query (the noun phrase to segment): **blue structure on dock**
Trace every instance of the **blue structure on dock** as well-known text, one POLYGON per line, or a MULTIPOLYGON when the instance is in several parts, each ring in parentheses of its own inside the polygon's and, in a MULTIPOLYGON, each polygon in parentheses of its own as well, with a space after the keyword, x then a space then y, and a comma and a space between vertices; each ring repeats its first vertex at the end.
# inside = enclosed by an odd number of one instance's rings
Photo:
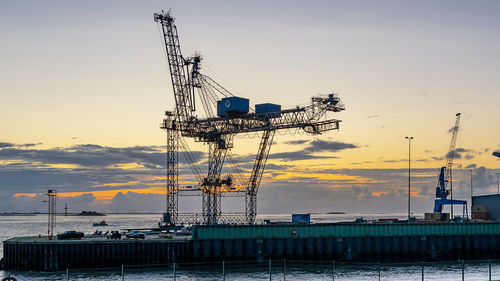
MULTIPOLYGON (((436 198, 434 208, 434 213, 441 213, 442 211, 443 205, 463 205, 463 216, 465 216, 467 209, 467 201, 463 200, 453 200, 452 189, 452 171, 451 173, 454 158, 457 153, 455 149, 460 119, 461 114, 457 112, 455 125, 452 129, 452 137, 450 145, 449 150, 446 156, 446 166, 442 167, 441 168, 438 180, 438 184, 436 188, 436 198), (446 189, 447 183, 450 183, 450 189, 446 189), (450 195, 451 190, 451 199, 447 199, 448 195, 450 195)), ((453 218, 453 207, 452 209, 452 220, 453 218)))
POLYGON ((467 201, 465 200, 455 200, 447 199, 448 196, 450 191, 445 188, 445 171, 446 167, 441 167, 441 171, 439 176, 438 185, 436 188, 436 198, 440 198, 435 200, 434 211, 434 213, 441 213, 443 205, 462 205, 466 213, 467 209, 467 201))

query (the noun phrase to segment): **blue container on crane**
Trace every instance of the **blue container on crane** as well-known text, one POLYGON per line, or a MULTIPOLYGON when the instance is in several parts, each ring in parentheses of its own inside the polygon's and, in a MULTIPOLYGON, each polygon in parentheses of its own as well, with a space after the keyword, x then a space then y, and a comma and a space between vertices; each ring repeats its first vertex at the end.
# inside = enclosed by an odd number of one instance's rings
POLYGON ((249 111, 249 100, 245 98, 238 97, 232 96, 234 97, 227 97, 217 101, 217 115, 223 118, 232 116, 236 116, 248 113, 249 111))
POLYGON ((266 114, 271 116, 269 117, 273 117, 277 118, 281 117, 281 105, 270 103, 264 103, 262 104, 256 104, 255 107, 255 113, 258 114, 266 114))

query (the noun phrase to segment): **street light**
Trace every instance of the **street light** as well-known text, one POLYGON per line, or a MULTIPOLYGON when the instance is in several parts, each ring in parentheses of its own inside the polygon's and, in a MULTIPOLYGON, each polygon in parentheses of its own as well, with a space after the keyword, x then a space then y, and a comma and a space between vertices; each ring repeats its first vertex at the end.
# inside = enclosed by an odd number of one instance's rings
POLYGON ((471 209, 471 215, 472 217, 473 207, 473 169, 470 169, 470 193, 471 199, 470 203, 471 209))
POLYGON ((410 222, 410 214, 411 216, 410 209, 410 188, 411 170, 411 141, 413 138, 414 137, 409 137, 407 136, 404 138, 408 140, 409 147, 408 150, 408 189, 408 222, 410 222))

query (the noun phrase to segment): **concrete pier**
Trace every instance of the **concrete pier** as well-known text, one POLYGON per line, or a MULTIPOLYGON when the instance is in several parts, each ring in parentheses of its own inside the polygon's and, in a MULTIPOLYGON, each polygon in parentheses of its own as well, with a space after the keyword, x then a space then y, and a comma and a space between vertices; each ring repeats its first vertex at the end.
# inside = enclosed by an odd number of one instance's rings
MULTIPOLYGON (((460 225, 444 226, 440 228, 424 226, 427 230, 419 234, 402 232, 385 237, 382 232, 375 232, 381 226, 361 226, 350 236, 337 236, 327 232, 327 226, 335 230, 336 226, 325 225, 324 231, 312 232, 305 234, 310 226, 279 226, 274 229, 265 229, 266 226, 247 227, 243 226, 224 226, 219 229, 204 227, 194 231, 192 239, 101 240, 43 240, 32 238, 14 238, 4 241, 4 269, 13 270, 58 271, 69 269, 88 268, 102 268, 119 267, 123 265, 147 265, 170 264, 174 262, 185 263, 200 261, 264 261, 270 259, 303 260, 333 260, 341 262, 400 262, 443 261, 500 259, 500 233, 495 233, 498 225, 478 224, 474 226, 460 225), (266 231, 273 231, 273 235, 257 237, 260 230, 254 228, 262 228, 266 231), (446 234, 430 234, 450 227, 457 230, 446 234), (371 231, 363 233, 367 229, 371 231)), ((409 225, 407 231, 414 229, 415 225, 409 225)), ((394 226, 394 230, 400 231, 401 226, 394 226)), ((354 226, 349 225, 341 228, 345 230, 354 226)), ((311 227, 323 227, 317 225, 311 227)))
POLYGON ((3 262, 6 270, 60 271, 68 269, 91 268, 106 268, 119 267, 123 265, 129 265, 166 264, 176 262, 189 262, 192 258, 192 241, 184 240, 179 241, 154 239, 148 240, 102 240, 98 241, 80 240, 57 240, 42 242, 25 239, 13 238, 3 242, 4 248, 4 257, 3 262))

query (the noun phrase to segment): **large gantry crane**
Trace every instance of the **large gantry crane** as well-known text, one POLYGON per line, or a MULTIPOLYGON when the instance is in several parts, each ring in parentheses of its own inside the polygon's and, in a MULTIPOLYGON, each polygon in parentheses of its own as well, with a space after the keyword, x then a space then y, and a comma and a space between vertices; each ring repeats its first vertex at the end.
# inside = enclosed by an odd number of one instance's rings
POLYGON ((310 134, 316 135, 327 131, 339 129, 340 120, 327 117, 327 112, 338 112, 345 109, 338 95, 332 93, 325 96, 313 97, 310 104, 282 110, 280 105, 268 103, 255 105, 255 109, 250 108, 248 99, 235 96, 214 80, 200 72, 202 59, 199 53, 187 58, 182 55, 176 26, 170 11, 154 14, 154 20, 161 26, 175 99, 175 110, 166 112, 161 126, 167 133, 167 163, 166 210, 162 221, 167 225, 199 223, 210 225, 229 222, 222 220, 221 201, 222 194, 235 194, 245 198, 245 212, 230 222, 254 224, 257 213, 257 193, 276 130, 300 129, 310 134), (245 180, 245 175, 230 152, 235 134, 262 132, 262 136, 256 157, 249 178, 245 180), (178 196, 185 192, 194 192, 202 195, 202 208, 201 221, 196 221, 191 217, 179 213, 178 196), (198 182, 197 187, 188 189, 179 187, 179 150, 184 149, 184 154, 198 182), (208 144, 208 170, 204 174, 196 163, 197 159, 190 151, 184 137, 208 144), (222 169, 226 158, 233 164, 234 176, 228 175, 221 178, 222 169), (203 113, 196 108, 196 92, 204 110, 204 116, 200 117, 197 113, 203 113))
POLYGON ((449 150, 446 156, 446 166, 441 167, 440 172, 438 179, 438 183, 436 189, 436 196, 434 208, 434 213, 441 213, 442 211, 443 205, 451 205, 451 214, 453 220, 453 205, 462 205, 463 207, 464 217, 467 210, 467 201, 463 200, 453 200, 452 179, 452 171, 453 161, 456 153, 455 149, 461 114, 457 112, 455 126, 451 129, 452 133, 452 137, 450 145, 449 150), (447 199, 448 195, 449 196, 451 191, 451 199, 447 199), (448 184, 450 185, 450 189, 447 189, 448 184))

